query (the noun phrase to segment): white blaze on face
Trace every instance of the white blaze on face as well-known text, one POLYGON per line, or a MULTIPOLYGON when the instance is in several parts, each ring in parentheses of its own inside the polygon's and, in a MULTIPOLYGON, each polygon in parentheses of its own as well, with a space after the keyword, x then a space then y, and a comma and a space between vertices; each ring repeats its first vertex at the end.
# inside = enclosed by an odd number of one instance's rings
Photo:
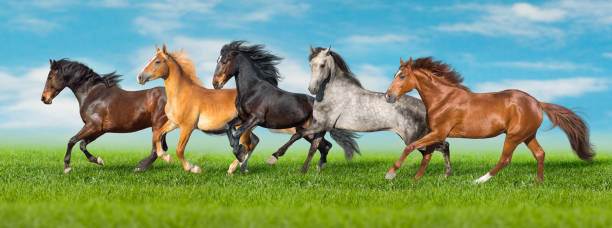
POLYGON ((147 61, 145 65, 143 67, 139 74, 137 74, 137 82, 140 83, 140 77, 139 77, 143 72, 148 65, 156 58, 157 54, 154 54, 149 61, 147 61))
POLYGON ((400 75, 401 70, 398 70, 394 76, 394 78, 401 76, 400 75))

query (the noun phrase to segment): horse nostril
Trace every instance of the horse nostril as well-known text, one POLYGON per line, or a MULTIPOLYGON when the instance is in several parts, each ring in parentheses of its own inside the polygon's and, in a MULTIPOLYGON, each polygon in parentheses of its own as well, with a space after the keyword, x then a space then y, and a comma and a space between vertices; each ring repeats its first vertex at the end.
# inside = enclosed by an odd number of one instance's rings
POLYGON ((44 103, 45 99, 44 96, 41 96, 41 101, 43 101, 44 103))

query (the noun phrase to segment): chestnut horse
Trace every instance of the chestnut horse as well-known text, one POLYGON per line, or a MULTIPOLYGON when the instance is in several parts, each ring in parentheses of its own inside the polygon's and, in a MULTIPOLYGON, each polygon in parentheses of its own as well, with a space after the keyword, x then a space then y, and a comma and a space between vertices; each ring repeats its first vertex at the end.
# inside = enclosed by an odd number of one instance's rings
MULTIPOLYGON (((180 136, 176 151, 178 157, 182 163, 185 171, 196 173, 201 173, 201 168, 187 162, 184 158, 184 150, 193 130, 200 129, 206 133, 225 134, 227 123, 236 118, 237 112, 234 103, 237 94, 235 89, 216 90, 204 88, 196 74, 193 62, 187 57, 187 53, 183 51, 172 53, 167 52, 165 44, 161 51, 156 45, 156 54, 137 77, 138 83, 143 85, 147 82, 160 78, 164 79, 167 98, 167 103, 165 107, 165 112, 169 120, 161 127, 161 131, 156 133, 153 137, 158 137, 175 129, 180 128, 180 136)), ((239 139, 248 152, 245 156, 246 158, 257 144, 258 138, 249 130, 239 139)), ((158 142, 157 149, 162 146, 158 142)))
MULTIPOLYGON (((124 133, 137 131, 151 127, 154 133, 160 131, 161 127, 167 120, 164 110, 166 98, 164 89, 160 87, 139 91, 125 91, 117 85, 120 75, 112 73, 101 76, 82 63, 65 59, 58 60, 50 60, 50 70, 48 74, 41 100, 46 104, 51 104, 53 99, 67 86, 72 91, 79 102, 80 115, 85 125, 76 135, 69 140, 64 160, 65 166, 64 173, 68 173, 71 169, 70 164, 72 147, 81 140, 80 148, 90 162, 103 165, 103 160, 90 154, 85 146, 107 132, 124 133)), ((153 147, 151 155, 142 160, 134 171, 142 171, 146 169, 156 160, 159 155, 169 162, 171 157, 163 153, 167 148, 164 137, 153 137, 153 147), (155 147, 160 138, 163 148, 155 147)))
POLYGON ((536 134, 543 120, 544 111, 554 126, 559 126, 566 134, 574 151, 582 160, 589 161, 595 156, 590 143, 587 123, 571 110, 555 104, 540 102, 525 92, 517 90, 505 90, 500 92, 486 93, 474 93, 460 83, 464 80, 461 76, 448 65, 438 61, 434 61, 430 57, 403 62, 400 57, 401 64, 390 87, 386 93, 387 102, 394 102, 405 93, 416 89, 424 102, 427 110, 428 125, 431 131, 422 138, 410 144, 387 174, 387 178, 393 178, 396 171, 401 165, 408 154, 415 149, 443 141, 448 137, 457 138, 489 138, 505 133, 506 135, 501 157, 496 166, 485 175, 474 181, 474 183, 484 183, 510 163, 513 152, 519 143, 525 143, 532 153, 537 161, 537 182, 543 182, 543 169, 545 153, 537 141, 536 134))

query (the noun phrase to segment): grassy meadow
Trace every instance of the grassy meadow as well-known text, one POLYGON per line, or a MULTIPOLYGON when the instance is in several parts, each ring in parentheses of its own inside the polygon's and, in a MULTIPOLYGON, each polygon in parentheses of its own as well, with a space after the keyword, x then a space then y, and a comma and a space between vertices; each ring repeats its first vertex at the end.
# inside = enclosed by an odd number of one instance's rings
POLYGON ((184 172, 177 159, 172 165, 159 160, 145 173, 134 173, 133 169, 139 160, 148 154, 148 148, 136 149, 123 149, 119 146, 108 145, 89 148, 91 153, 104 159, 105 167, 88 162, 76 146, 72 156, 72 173, 63 175, 64 146, 18 146, 2 145, 0 151, 0 227, 200 227, 266 227, 271 226, 294 227, 404 227, 408 226, 449 227, 612 227, 612 152, 600 150, 593 163, 583 162, 568 150, 547 151, 544 183, 535 185, 536 162, 530 153, 516 153, 511 164, 488 182, 481 185, 473 185, 472 181, 484 174, 496 164, 500 152, 475 152, 467 150, 452 150, 453 176, 446 178, 442 177, 444 166, 441 154, 436 152, 423 179, 416 181, 411 180, 422 158, 418 152, 410 155, 394 180, 385 180, 383 176, 402 151, 379 151, 365 150, 351 162, 346 162, 337 147, 331 152, 327 169, 320 172, 314 165, 306 175, 298 171, 305 157, 305 151, 301 149, 290 150, 276 165, 267 165, 264 160, 273 152, 268 149, 259 149, 251 159, 248 174, 225 175, 232 157, 228 151, 206 151, 202 148, 186 152, 189 161, 202 167, 203 173, 199 175, 184 172))

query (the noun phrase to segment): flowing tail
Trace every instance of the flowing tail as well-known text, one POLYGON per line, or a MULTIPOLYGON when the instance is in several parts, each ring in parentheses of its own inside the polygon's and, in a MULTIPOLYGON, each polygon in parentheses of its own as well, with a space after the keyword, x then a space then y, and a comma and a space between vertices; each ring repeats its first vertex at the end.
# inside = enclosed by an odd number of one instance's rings
POLYGON ((582 160, 589 161, 595 156, 590 141, 588 127, 584 120, 569 109, 558 105, 547 103, 540 103, 544 111, 553 125, 551 128, 558 126, 564 131, 567 136, 573 150, 582 160))
POLYGON ((356 152, 357 154, 361 155, 360 152, 359 147, 356 141, 357 138, 359 138, 359 135, 351 131, 338 129, 332 129, 330 132, 331 137, 344 149, 345 155, 346 160, 351 160, 356 152))

